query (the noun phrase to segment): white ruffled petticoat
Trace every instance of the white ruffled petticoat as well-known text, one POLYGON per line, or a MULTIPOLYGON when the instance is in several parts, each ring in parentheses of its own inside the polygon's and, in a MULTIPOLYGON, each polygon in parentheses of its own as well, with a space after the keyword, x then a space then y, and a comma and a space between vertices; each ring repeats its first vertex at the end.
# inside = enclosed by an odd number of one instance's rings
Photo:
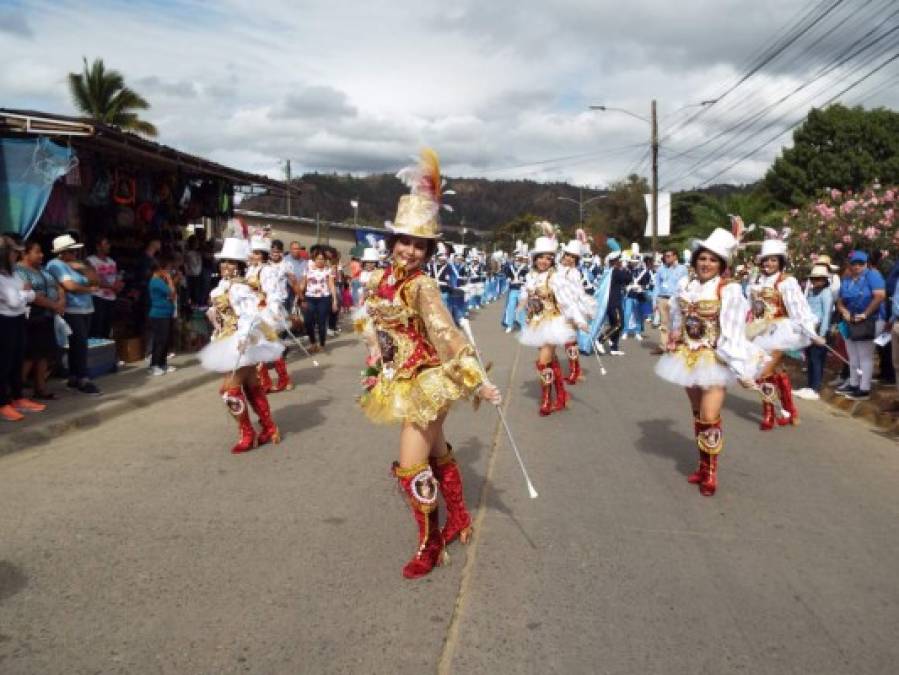
MULTIPOLYGON (((789 318, 782 318, 768 322, 757 336, 751 338, 752 344, 768 353, 775 351, 801 350, 808 346, 811 341, 796 322, 789 318)), ((748 328, 751 332, 752 324, 748 328)))
POLYGON ((564 316, 559 316, 554 318, 541 321, 535 325, 529 322, 525 324, 518 338, 522 345, 533 347, 541 347, 545 345, 554 345, 561 346, 576 340, 576 331, 564 316))
POLYGON ((255 341, 251 338, 250 342, 238 361, 238 347, 239 337, 235 334, 228 337, 211 342, 204 347, 199 353, 200 364, 204 369, 216 372, 227 373, 237 368, 275 361, 281 357, 284 351, 284 346, 279 342, 274 342, 261 337, 255 341))
POLYGON ((702 349, 695 362, 691 367, 685 350, 667 353, 660 358, 655 367, 655 373, 661 378, 671 383, 685 387, 694 387, 731 386, 736 380, 734 373, 717 359, 713 351, 709 349, 702 349))

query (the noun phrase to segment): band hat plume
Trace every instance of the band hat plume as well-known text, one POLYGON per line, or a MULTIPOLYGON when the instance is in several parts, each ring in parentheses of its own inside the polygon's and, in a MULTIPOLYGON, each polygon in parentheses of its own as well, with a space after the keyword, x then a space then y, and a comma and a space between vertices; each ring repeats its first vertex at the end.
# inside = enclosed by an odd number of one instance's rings
POLYGON ((397 173, 397 177, 410 188, 410 194, 402 196, 399 201, 396 216, 392 224, 387 225, 387 229, 396 234, 402 234, 425 239, 435 239, 441 237, 440 230, 439 214, 441 207, 451 211, 450 206, 442 204, 441 199, 443 194, 455 194, 451 191, 443 191, 444 182, 440 174, 439 159, 436 152, 429 148, 423 148, 417 165, 407 167, 397 173))

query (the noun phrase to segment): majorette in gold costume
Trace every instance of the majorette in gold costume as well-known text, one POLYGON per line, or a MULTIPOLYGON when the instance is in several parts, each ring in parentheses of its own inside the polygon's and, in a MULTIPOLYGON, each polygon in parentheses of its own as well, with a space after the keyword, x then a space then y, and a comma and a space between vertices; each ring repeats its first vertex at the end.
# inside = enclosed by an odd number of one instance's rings
POLYGON ((202 368, 226 374, 220 392, 229 412, 237 420, 240 436, 239 441, 232 449, 232 453, 243 453, 265 443, 280 441, 280 434, 272 418, 266 394, 257 378, 256 364, 274 361, 284 352, 274 328, 265 321, 263 295, 251 287, 239 274, 245 267, 249 251, 246 240, 238 238, 226 238, 222 250, 216 256, 220 261, 221 281, 210 294, 209 318, 215 328, 211 342, 202 349, 199 355, 202 368), (252 406, 258 417, 262 430, 257 437, 249 417, 248 404, 252 406))
POLYGON ((694 433, 699 454, 699 468, 687 478, 690 483, 697 484, 702 495, 711 497, 717 488, 718 457, 724 446, 720 410, 723 405, 725 388, 738 379, 745 385, 752 382, 762 367, 766 358, 764 352, 750 343, 745 336, 745 317, 749 307, 739 284, 727 280, 724 276, 738 242, 729 231, 719 228, 693 252, 691 275, 680 280, 676 297, 672 299, 667 354, 661 357, 655 368, 656 375, 668 381, 685 387, 693 411, 694 433))
POLYGON ((441 298, 438 283, 423 273, 425 264, 436 248, 439 224, 438 218, 442 185, 436 153, 425 149, 419 166, 402 171, 399 175, 411 188, 411 194, 401 197, 387 247, 393 258, 389 268, 373 272, 365 288, 365 298, 357 319, 357 329, 365 334, 369 352, 362 383, 366 389, 359 402, 368 418, 379 423, 401 423, 403 427, 399 461, 393 464, 393 472, 405 494, 419 529, 417 552, 402 570, 405 577, 414 578, 427 574, 443 560, 445 546, 458 537, 466 544, 471 533, 471 518, 465 506, 461 474, 443 432, 443 422, 453 402, 477 394, 498 403, 500 393, 490 384, 469 343, 455 325, 441 298), (447 509, 446 523, 440 531, 437 498, 442 492, 447 509))
POLYGON ((746 329, 747 336, 755 345, 769 354, 772 358, 758 380, 760 385, 766 384, 779 395, 781 404, 790 417, 776 417, 773 403, 763 400, 763 413, 760 429, 764 431, 772 429, 775 425, 798 424, 799 416, 792 395, 792 385, 787 372, 781 367, 784 351, 805 349, 816 334, 816 319, 796 279, 784 273, 787 262, 786 230, 780 237, 775 230, 766 229, 768 238, 764 241, 758 258, 761 268, 759 276, 749 287, 751 307, 750 319, 746 329))
MULTIPOLYGON (((520 344, 539 348, 536 368, 541 380, 542 395, 539 411, 543 417, 567 407, 568 395, 565 389, 561 366, 555 353, 556 346, 573 346, 577 350, 576 339, 578 329, 588 331, 591 318, 595 310, 595 300, 584 292, 579 275, 575 278, 565 270, 556 270, 555 259, 558 248, 552 224, 544 221, 538 224, 545 235, 538 237, 531 252, 532 264, 520 292, 518 307, 527 309, 526 322, 519 337, 520 344), (554 404, 551 399, 553 384, 557 390, 554 404)), ((574 380, 578 378, 578 373, 573 366, 574 380)))

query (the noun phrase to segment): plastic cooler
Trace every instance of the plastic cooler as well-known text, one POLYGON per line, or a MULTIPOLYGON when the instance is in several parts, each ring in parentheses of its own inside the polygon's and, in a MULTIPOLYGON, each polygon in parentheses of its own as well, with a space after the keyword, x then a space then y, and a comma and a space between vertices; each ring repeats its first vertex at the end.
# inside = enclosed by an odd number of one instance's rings
POLYGON ((91 338, 88 341, 87 369, 89 377, 93 378, 117 371, 117 358, 116 343, 111 340, 91 338))

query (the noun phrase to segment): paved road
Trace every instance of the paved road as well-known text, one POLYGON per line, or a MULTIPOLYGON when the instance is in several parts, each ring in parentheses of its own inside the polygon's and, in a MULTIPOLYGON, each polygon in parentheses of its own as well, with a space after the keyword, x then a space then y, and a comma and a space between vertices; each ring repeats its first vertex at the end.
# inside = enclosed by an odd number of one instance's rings
POLYGON ((530 501, 492 410, 459 406, 447 426, 463 465, 469 502, 478 508, 476 538, 470 547, 452 546, 452 564, 417 582, 403 581, 399 570, 414 547, 414 527, 386 472, 395 452, 396 429, 369 426, 353 404, 362 350, 350 339, 339 340, 318 371, 293 364, 301 388, 272 398, 285 442, 237 458, 226 453, 235 432, 211 386, 191 390, 42 447, 0 458, 0 673, 485 673, 894 673, 899 659, 899 565, 899 446, 856 421, 802 401, 803 426, 762 435, 756 429, 758 404, 743 391, 728 399, 719 495, 707 500, 683 480, 695 461, 684 394, 652 377, 648 343, 625 342, 626 357, 605 359, 609 374, 603 379, 586 359, 587 383, 576 387, 570 411, 538 419, 533 354, 499 331, 495 305, 473 323, 485 351, 494 357, 494 378, 509 392, 508 412, 541 498, 530 501))

